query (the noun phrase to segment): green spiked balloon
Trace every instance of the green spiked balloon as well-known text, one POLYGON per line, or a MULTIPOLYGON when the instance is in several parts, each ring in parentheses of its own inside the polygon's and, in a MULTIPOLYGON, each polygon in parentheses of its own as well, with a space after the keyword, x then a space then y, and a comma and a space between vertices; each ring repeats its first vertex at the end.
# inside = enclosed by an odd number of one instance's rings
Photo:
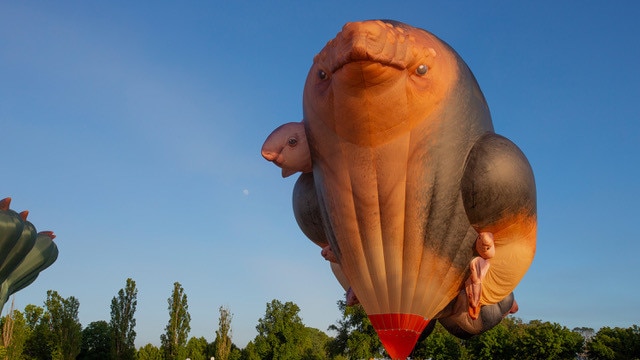
POLYGON ((23 260, 33 247, 36 241, 37 233, 35 226, 31 222, 27 221, 28 211, 24 211, 19 214, 23 221, 23 226, 22 231, 16 242, 12 244, 13 246, 9 249, 3 249, 4 253, 0 257, 0 283, 2 283, 23 260))
POLYGON ((24 211, 19 214, 9 208, 11 199, 7 198, 0 201, 0 312, 9 296, 31 284, 37 277, 39 273, 51 265, 57 259, 58 253, 57 245, 52 241, 55 237, 54 232, 46 231, 37 233, 35 226, 27 220, 28 212, 24 211))
POLYGON ((0 264, 3 264, 5 260, 18 241, 22 233, 25 223, 18 213, 9 209, 11 198, 6 198, 0 201, 0 264))

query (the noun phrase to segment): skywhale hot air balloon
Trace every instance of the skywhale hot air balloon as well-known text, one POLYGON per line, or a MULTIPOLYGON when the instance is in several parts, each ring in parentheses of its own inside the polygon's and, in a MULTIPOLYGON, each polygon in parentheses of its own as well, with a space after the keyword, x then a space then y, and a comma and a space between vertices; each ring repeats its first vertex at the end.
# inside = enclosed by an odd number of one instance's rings
POLYGON ((35 280, 40 272, 48 267, 57 259, 58 250, 53 240, 56 236, 50 231, 37 232, 35 226, 27 220, 28 211, 18 213, 10 209, 11 198, 0 199, 0 311, 11 295, 29 285, 35 280))
MULTIPOLYGON (((317 244, 327 246, 350 287, 367 313, 389 355, 395 359, 407 358, 428 322, 438 319, 453 334, 462 337, 478 334, 496 325, 503 316, 517 308, 512 292, 525 274, 534 258, 536 242, 536 194, 533 173, 525 155, 510 140, 495 133, 488 106, 475 78, 465 63, 451 47, 427 31, 389 20, 347 23, 315 57, 306 81, 303 97, 303 122, 306 139, 306 151, 311 160, 312 172, 296 169, 303 173, 295 184, 293 201, 294 213, 303 232, 317 244)), ((263 145, 263 157, 266 151, 273 151, 269 141, 263 145)))

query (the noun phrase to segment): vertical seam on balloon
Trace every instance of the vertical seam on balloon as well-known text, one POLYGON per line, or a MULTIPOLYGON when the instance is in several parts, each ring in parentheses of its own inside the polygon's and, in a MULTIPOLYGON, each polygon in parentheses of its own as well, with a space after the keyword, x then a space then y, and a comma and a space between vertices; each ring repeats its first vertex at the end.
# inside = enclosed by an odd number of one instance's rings
MULTIPOLYGON (((431 196, 429 200, 429 205, 427 208, 427 213, 424 219, 425 223, 422 224, 424 229, 424 245, 422 252, 421 262, 427 262, 421 266, 419 277, 423 279, 429 279, 435 275, 434 271, 436 268, 433 254, 436 253, 437 248, 434 248, 431 243, 428 242, 430 236, 429 225, 431 225, 429 221, 434 214, 435 203, 437 194, 431 192, 431 196)), ((420 302, 424 307, 425 312, 434 297, 431 289, 426 289, 428 290, 423 292, 423 296, 432 295, 429 299, 421 298, 420 302)), ((432 190, 438 187, 438 175, 436 167, 431 179, 433 181, 432 186, 432 190)))
MULTIPOLYGON (((422 311, 414 311, 423 316, 424 311, 424 297, 427 293, 427 291, 423 290, 419 293, 417 291, 420 279, 422 279, 423 268, 426 266, 424 253, 426 248, 425 243, 427 231, 423 222, 423 220, 429 219, 430 212, 430 208, 426 207, 418 210, 417 219, 420 223, 418 225, 420 233, 419 241, 421 242, 418 264, 418 269, 414 270, 417 272, 410 308, 414 309, 418 308, 422 311), (422 295, 418 300, 418 294, 422 295), (422 214, 422 212, 426 212, 426 214, 422 214)), ((433 196, 431 188, 430 187, 424 195, 430 203, 433 196)), ((429 177, 428 173, 422 173, 421 177, 429 177)), ((424 181, 424 178, 414 179, 414 181, 424 181)), ((409 206, 409 202, 406 202, 405 207, 409 206)), ((422 161, 426 161, 426 159, 419 159, 422 161)), ((413 195, 417 196, 418 194, 413 195)))
POLYGON ((410 143, 410 140, 409 143, 405 148, 406 152, 402 158, 406 159, 402 180, 397 183, 402 187, 403 196, 402 197, 404 206, 401 207, 403 221, 401 222, 402 230, 400 247, 399 251, 401 262, 398 267, 399 274, 397 276, 400 282, 398 286, 398 293, 394 295, 398 297, 397 304, 398 308, 393 311, 399 313, 402 309, 403 299, 402 294, 403 296, 402 288, 404 288, 406 279, 404 265, 405 261, 404 258, 404 254, 406 246, 407 237, 406 236, 406 226, 405 226, 407 214, 406 210, 407 188, 408 167, 410 143))
MULTIPOLYGON (((382 251, 382 256, 378 253, 373 253, 373 256, 364 256, 365 261, 368 271, 370 280, 374 290, 373 295, 377 298, 378 310, 388 308, 389 302, 389 296, 386 281, 386 267, 384 261, 384 247, 382 235, 382 229, 380 226, 379 240, 375 233, 372 239, 370 236, 371 229, 364 229, 364 233, 361 229, 367 225, 366 221, 360 221, 365 219, 371 214, 361 214, 355 206, 355 200, 356 192, 352 191, 352 196, 359 234, 361 243, 367 242, 362 247, 363 251, 370 255, 365 248, 371 248, 374 241, 378 242, 376 247, 378 252, 382 251), (377 258, 382 259, 381 270, 376 267, 378 263, 377 258), (381 298, 379 294, 383 294, 381 298)), ((366 160, 371 162, 375 158, 370 150, 364 153, 370 158, 366 160)), ((376 183, 375 187, 377 190, 377 174, 373 174, 373 179, 376 183)), ((380 224, 380 209, 378 206, 378 224, 380 224)), ((376 193, 376 203, 379 203, 379 194, 376 193)), ((352 189, 354 177, 350 175, 352 189)), ((356 166, 349 166, 350 170, 356 168, 356 166)), ((351 160, 353 156, 347 158, 351 160)), ((362 174, 354 174, 357 176, 362 174)))
MULTIPOLYGON (((408 207, 411 202, 409 198, 408 182, 409 176, 409 164, 411 160, 411 150, 413 142, 413 131, 410 131, 408 137, 409 137, 405 157, 407 160, 407 166, 405 169, 405 178, 403 183, 404 187, 404 205, 403 212, 404 210, 403 225, 403 239, 402 260, 403 264, 402 269, 402 277, 403 281, 402 285, 403 289, 407 284, 405 284, 405 270, 409 270, 405 268, 405 266, 414 266, 406 257, 405 251, 411 251, 412 247, 407 250, 406 242, 409 240, 419 241, 419 236, 413 235, 417 238, 408 239, 408 235, 407 230, 409 225, 409 220, 407 214, 409 214, 408 207)), ((421 267, 422 262, 421 256, 417 262, 418 269, 407 271, 408 272, 416 273, 416 277, 412 277, 411 292, 409 297, 409 301, 403 298, 400 299, 400 305, 402 309, 404 304, 406 300, 408 304, 407 311, 414 313, 414 300, 418 284, 419 274, 419 270, 421 267)), ((404 293, 400 292, 402 296, 404 293)))
MULTIPOLYGON (((398 235, 388 232, 394 230, 396 222, 384 223, 383 219, 388 218, 393 218, 395 214, 389 214, 393 209, 388 208, 395 203, 390 203, 388 199, 393 198, 395 186, 388 188, 388 179, 381 183, 380 176, 389 177, 390 175, 381 171, 379 167, 380 155, 376 153, 372 160, 375 162, 374 168, 376 172, 376 176, 378 197, 378 206, 379 212, 378 216, 382 243, 382 249, 385 279, 386 280, 388 312, 399 312, 401 299, 397 299, 401 292, 403 282, 402 271, 402 261, 398 265, 393 257, 399 251, 396 249, 389 254, 388 246, 395 247, 395 243, 387 243, 390 241, 395 241, 398 235), (400 273, 390 278, 390 272, 399 269, 400 273), (395 299, 396 306, 391 306, 395 303, 391 299, 395 299), (386 205, 383 209, 383 201, 384 200, 386 205), (385 189, 380 185, 385 184, 385 189), (382 199, 381 195, 387 197, 382 199), (390 237, 385 237, 385 235, 390 235, 390 237)), ((400 244, 404 249, 404 236, 400 244)), ((400 250, 399 254, 403 254, 400 250)), ((392 183, 395 180, 391 179, 392 183)))
POLYGON ((383 280, 384 292, 386 295, 385 299, 386 309, 390 309, 391 303, 391 295, 389 287, 389 261, 388 261, 385 243, 385 228, 382 226, 388 226, 388 224, 383 224, 383 210, 381 202, 381 192, 380 194, 381 187, 380 176, 385 176, 385 174, 378 171, 378 163, 380 159, 375 152, 374 147, 370 147, 369 152, 371 160, 374 165, 373 167, 375 174, 374 179, 376 187, 376 196, 378 211, 377 217, 378 231, 382 254, 381 261, 383 280))
MULTIPOLYGON (((364 280, 365 276, 368 278, 368 283, 363 285, 360 289, 365 290, 371 293, 375 287, 375 283, 370 270, 370 265, 362 241, 362 234, 358 213, 356 206, 353 179, 351 171, 353 167, 350 163, 346 169, 346 173, 348 177, 349 185, 351 189, 351 207, 355 216, 357 234, 353 234, 357 239, 350 239, 344 240, 351 243, 350 248, 356 247, 358 248, 353 250, 361 253, 356 257, 357 262, 354 261, 354 270, 359 272, 358 277, 364 280), (367 270, 367 274, 362 274, 363 270, 367 270), (366 289, 367 286, 371 289, 366 289)), ((369 301, 376 296, 366 296, 369 294, 362 294, 356 291, 356 296, 358 296, 364 307, 369 307, 369 311, 373 310, 368 306, 374 304, 369 301)), ((347 149, 343 148, 347 145, 341 142, 339 146, 339 151, 341 152, 341 156, 346 162, 350 162, 352 160, 347 149)), ((374 291, 372 295, 376 295, 374 291)))

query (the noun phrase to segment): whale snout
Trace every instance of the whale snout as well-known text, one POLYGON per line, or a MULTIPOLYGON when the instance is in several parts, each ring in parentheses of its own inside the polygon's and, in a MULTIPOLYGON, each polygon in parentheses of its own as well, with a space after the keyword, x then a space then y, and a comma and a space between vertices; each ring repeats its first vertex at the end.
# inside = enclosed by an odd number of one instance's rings
POLYGON ((261 155, 268 161, 274 162, 278 157, 280 153, 263 149, 261 152, 261 155))
POLYGON ((411 42, 402 28, 396 27, 391 23, 380 21, 372 21, 368 22, 357 22, 347 23, 339 34, 328 45, 318 57, 330 60, 328 71, 335 72, 346 64, 361 61, 367 61, 376 62, 401 69, 406 68, 408 57, 407 46, 411 42))

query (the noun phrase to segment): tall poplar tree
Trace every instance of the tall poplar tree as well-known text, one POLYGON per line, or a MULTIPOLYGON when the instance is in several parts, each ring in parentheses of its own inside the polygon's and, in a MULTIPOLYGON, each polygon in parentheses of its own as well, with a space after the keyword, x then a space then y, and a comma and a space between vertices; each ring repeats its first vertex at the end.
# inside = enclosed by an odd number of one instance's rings
POLYGON ((161 346, 167 360, 176 360, 184 354, 190 330, 190 315, 188 311, 187 295, 179 282, 175 282, 172 295, 168 299, 168 307, 170 319, 165 329, 165 334, 161 334, 161 346))
POLYGON ((219 327, 216 331, 216 335, 215 342, 216 345, 215 350, 215 359, 222 360, 228 360, 231 349, 232 342, 231 339, 231 321, 233 316, 229 309, 220 305, 219 311, 220 315, 219 320, 219 327))
POLYGON ((119 290, 117 297, 113 297, 111 304, 111 318, 110 325, 113 337, 112 357, 119 360, 134 360, 136 351, 135 346, 135 339, 136 335, 135 328, 136 323, 135 314, 137 303, 137 290, 135 281, 130 278, 128 278, 124 289, 119 290))

